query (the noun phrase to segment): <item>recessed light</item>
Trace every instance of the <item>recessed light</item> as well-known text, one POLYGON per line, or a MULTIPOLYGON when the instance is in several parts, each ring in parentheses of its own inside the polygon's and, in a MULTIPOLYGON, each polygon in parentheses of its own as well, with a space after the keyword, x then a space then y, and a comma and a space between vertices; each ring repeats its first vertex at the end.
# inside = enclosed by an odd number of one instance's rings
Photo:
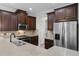
POLYGON ((32 8, 29 8, 29 10, 32 10, 32 8))

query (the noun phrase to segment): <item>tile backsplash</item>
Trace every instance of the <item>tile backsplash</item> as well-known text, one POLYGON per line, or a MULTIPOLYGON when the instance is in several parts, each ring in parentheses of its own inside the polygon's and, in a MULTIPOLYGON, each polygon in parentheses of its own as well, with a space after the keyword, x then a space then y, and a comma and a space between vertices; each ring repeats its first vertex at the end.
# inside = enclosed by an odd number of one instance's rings
POLYGON ((25 35, 30 35, 28 36, 33 35, 38 35, 36 29, 35 31, 33 30, 28 30, 24 31, 2 31, 0 32, 0 36, 5 37, 10 37, 11 32, 12 33, 15 33, 16 36, 25 35))
POLYGON ((37 35, 37 31, 35 30, 36 31, 30 30, 26 30, 28 31, 18 31, 14 34, 17 35, 37 35))
POLYGON ((46 35, 46 39, 53 39, 53 35, 52 31, 47 31, 46 35))

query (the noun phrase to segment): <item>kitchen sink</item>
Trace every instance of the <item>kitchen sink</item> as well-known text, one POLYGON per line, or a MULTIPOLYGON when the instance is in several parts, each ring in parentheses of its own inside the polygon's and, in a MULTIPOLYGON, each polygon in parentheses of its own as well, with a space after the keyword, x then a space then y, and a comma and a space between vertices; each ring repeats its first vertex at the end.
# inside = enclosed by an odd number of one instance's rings
POLYGON ((16 41, 11 42, 17 46, 21 46, 26 44, 26 42, 19 40, 17 41, 16 41))

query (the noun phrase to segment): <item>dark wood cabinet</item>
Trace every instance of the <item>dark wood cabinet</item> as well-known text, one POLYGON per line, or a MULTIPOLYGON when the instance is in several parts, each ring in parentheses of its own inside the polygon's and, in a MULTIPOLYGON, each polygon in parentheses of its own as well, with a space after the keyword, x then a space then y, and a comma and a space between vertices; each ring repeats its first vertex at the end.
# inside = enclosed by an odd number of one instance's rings
POLYGON ((59 21, 64 19, 65 17, 65 8, 60 8, 62 9, 55 9, 55 17, 56 21, 59 21))
POLYGON ((16 14, 12 14, 11 16, 10 25, 10 31, 17 31, 18 29, 18 24, 17 15, 16 14))
POLYGON ((18 19, 18 23, 21 23, 19 24, 24 23, 26 22, 26 15, 22 13, 20 13, 17 15, 18 19))
POLYGON ((27 15, 26 11, 21 10, 17 10, 16 12, 18 21, 18 24, 23 24, 21 23, 26 24, 27 16, 27 15))
POLYGON ((65 19, 70 20, 77 20, 77 14, 78 8, 77 4, 73 4, 75 5, 71 5, 65 8, 65 19))
POLYGON ((17 16, 13 13, 7 11, 1 10, 0 11, 0 31, 13 31, 17 30, 17 16))
POLYGON ((36 28, 36 17, 31 16, 27 16, 27 15, 26 11, 21 10, 17 10, 16 13, 17 14, 18 24, 23 24, 21 23, 29 25, 27 27, 28 30, 35 30, 36 28))
POLYGON ((30 16, 27 17, 27 15, 26 11, 21 10, 17 10, 15 13, 3 10, 0 10, 0 31, 17 31, 18 29, 18 24, 27 24, 28 26, 28 30, 35 30, 36 28, 36 17, 30 16), (29 20, 29 21, 28 22, 28 20, 29 20))
POLYGON ((28 30, 35 30, 36 28, 36 17, 30 16, 27 17, 27 15, 26 11, 21 10, 17 10, 15 13, 3 10, 0 10, 0 31, 17 31, 18 29, 18 24, 27 24, 28 26, 28 30), (29 21, 28 22, 28 20, 29 20, 29 21))
POLYGON ((48 18, 48 30, 51 30, 52 32, 53 28, 53 23, 55 19, 55 14, 56 13, 52 12, 47 14, 48 18))
POLYGON ((31 30, 35 30, 36 28, 36 17, 30 16, 28 16, 28 29, 31 30))
POLYGON ((54 41, 50 39, 45 39, 45 49, 49 49, 50 48, 54 45, 54 41))
POLYGON ((22 41, 30 43, 34 45, 38 46, 38 36, 20 36, 16 37, 20 40, 22 40, 22 41))
POLYGON ((4 12, 2 12, 1 15, 2 15, 1 18, 1 29, 2 31, 6 31, 10 30, 10 23, 11 17, 10 13, 4 12))
POLYGON ((75 4, 69 5, 61 8, 55 9, 55 21, 76 21, 78 18, 78 4, 77 3, 75 4))
POLYGON ((31 44, 37 45, 38 47, 38 36, 35 36, 31 37, 31 44))

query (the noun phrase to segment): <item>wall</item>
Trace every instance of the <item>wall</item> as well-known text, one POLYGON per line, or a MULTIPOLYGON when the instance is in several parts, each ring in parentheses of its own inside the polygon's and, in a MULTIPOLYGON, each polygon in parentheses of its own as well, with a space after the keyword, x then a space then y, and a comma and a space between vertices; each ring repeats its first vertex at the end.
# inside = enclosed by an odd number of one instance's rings
MULTIPOLYGON (((45 12, 42 12, 36 15, 36 28, 38 32, 39 38, 39 46, 44 48, 44 42, 45 38, 49 38, 49 39, 54 36, 51 35, 52 32, 47 30, 47 13, 48 11, 45 12)), ((53 13, 53 10, 48 10, 51 12, 52 11, 53 13)))
POLYGON ((3 6, 0 4, 0 9, 3 10, 14 12, 17 10, 14 8, 3 6))
MULTIPOLYGON (((5 4, 0 4, 0 9, 3 10, 14 12, 18 9, 8 6, 4 5, 5 4)), ((35 13, 27 12, 29 16, 30 15, 31 16, 35 16, 35 13)))
POLYGON ((41 48, 44 44, 45 35, 46 29, 45 31, 46 26, 46 22, 44 22, 48 19, 47 18, 46 14, 42 13, 41 12, 38 16, 37 14, 36 23, 36 28, 38 32, 39 38, 39 46, 41 46, 41 48))

